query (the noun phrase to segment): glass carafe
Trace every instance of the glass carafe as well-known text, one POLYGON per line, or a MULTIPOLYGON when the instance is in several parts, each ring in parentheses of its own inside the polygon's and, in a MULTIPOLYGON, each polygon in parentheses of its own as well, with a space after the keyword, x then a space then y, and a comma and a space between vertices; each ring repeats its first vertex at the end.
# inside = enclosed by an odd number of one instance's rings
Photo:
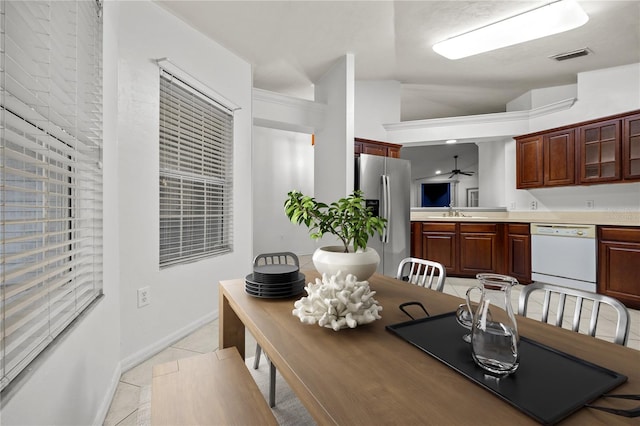
POLYGON ((472 356, 476 364, 492 374, 499 375, 506 375, 514 372, 519 366, 519 354, 518 350, 519 338, 516 321, 511 302, 511 287, 519 282, 515 278, 503 275, 493 274, 479 274, 475 277, 480 281, 481 286, 472 287, 466 292, 467 306, 471 313, 470 293, 474 290, 481 290, 481 297, 479 303, 473 315, 473 321, 471 329, 471 338, 472 356))

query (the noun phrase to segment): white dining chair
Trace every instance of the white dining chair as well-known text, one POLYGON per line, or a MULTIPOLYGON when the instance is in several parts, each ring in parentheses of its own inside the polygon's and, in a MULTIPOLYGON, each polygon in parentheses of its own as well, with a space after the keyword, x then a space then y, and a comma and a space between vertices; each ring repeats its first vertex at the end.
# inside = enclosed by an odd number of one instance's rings
MULTIPOLYGON (((571 322, 571 331, 580 332, 580 322, 583 312, 588 310, 588 306, 584 306, 584 301, 592 302, 588 330, 588 334, 595 337, 599 317, 601 313, 600 308, 602 304, 608 305, 614 309, 617 315, 614 343, 623 345, 627 343, 630 325, 630 315, 626 307, 615 298, 604 295, 586 291, 539 282, 523 286, 519 297, 518 308, 518 314, 526 317, 531 294, 536 291, 544 291, 544 299, 542 305, 542 312, 539 317, 542 322, 552 324, 558 327, 563 327, 563 322, 565 318, 565 308, 568 300, 574 301, 575 305, 571 322), (549 323, 549 314, 553 304, 556 310, 555 321, 549 323), (552 302, 552 297, 558 301, 552 302)), ((530 317, 537 319, 538 315, 530 315, 530 317)))
MULTIPOLYGON (((275 264, 294 264, 299 267, 299 261, 298 256, 291 252, 278 252, 274 253, 270 253, 260 254, 255 257, 253 263, 254 266, 275 264)), ((269 360, 270 373, 269 394, 269 404, 271 408, 275 407, 275 401, 276 369, 272 362, 269 360)), ((256 348, 253 368, 258 370, 261 357, 262 350, 259 344, 257 344, 256 348)))
POLYGON ((446 278, 446 270, 443 265, 437 262, 418 258, 409 257, 402 260, 399 265, 396 278, 400 280, 404 280, 416 285, 442 292, 446 278))

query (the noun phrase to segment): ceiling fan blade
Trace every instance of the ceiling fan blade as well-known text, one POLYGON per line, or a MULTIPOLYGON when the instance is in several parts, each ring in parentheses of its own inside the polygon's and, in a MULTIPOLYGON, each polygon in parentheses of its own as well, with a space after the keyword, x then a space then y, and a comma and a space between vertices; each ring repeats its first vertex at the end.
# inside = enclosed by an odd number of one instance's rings
POLYGON ((450 179, 456 175, 456 173, 454 172, 447 178, 450 179))
POLYGON ((473 174, 473 172, 461 172, 459 173, 467 176, 472 176, 473 174))

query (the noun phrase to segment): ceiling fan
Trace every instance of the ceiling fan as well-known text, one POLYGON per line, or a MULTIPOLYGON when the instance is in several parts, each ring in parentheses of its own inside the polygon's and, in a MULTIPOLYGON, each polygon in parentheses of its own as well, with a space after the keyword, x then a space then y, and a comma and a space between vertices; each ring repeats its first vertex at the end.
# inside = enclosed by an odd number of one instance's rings
POLYGON ((454 169, 450 172, 451 174, 448 179, 450 179, 458 175, 472 176, 475 173, 472 171, 463 171, 459 169, 457 163, 458 155, 454 155, 454 169))

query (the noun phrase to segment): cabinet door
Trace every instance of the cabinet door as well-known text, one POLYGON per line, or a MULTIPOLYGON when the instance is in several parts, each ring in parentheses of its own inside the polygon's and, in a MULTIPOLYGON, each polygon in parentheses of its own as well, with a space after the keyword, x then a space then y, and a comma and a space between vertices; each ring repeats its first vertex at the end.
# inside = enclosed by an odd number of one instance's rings
POLYGON ((598 260, 598 292, 618 299, 628 307, 634 309, 640 309, 640 283, 638 279, 638 265, 640 265, 640 228, 620 227, 599 227, 598 260))
POLYGON ((453 274, 457 272, 456 252, 457 250, 456 227, 456 223, 431 223, 423 222, 422 239, 422 255, 424 259, 435 261, 441 263, 446 269, 447 273, 453 274))
POLYGON ((410 256, 416 258, 423 258, 422 247, 422 222, 411 222, 411 237, 410 252, 410 256))
POLYGON ((543 187, 543 137, 540 135, 516 140, 516 155, 517 189, 543 187))
POLYGON ((394 158, 400 158, 400 147, 388 147, 388 156, 394 158))
POLYGON ((640 114, 624 119, 623 124, 623 179, 640 179, 640 114))
POLYGON ((531 241, 529 224, 508 224, 507 241, 507 267, 506 274, 516 278, 522 284, 526 284, 531 283, 531 241))
POLYGON ((571 185, 575 183, 575 130, 572 129, 551 133, 544 136, 543 152, 544 176, 544 186, 548 186, 571 185))
POLYGON ((621 153, 620 126, 621 120, 610 120, 580 127, 579 132, 578 144, 580 155, 580 183, 590 183, 612 181, 621 179, 621 166, 620 157, 621 153))
POLYGON ((499 270, 498 259, 498 246, 497 229, 496 224, 460 224, 460 237, 459 241, 460 247, 459 272, 464 275, 474 275, 478 273, 495 273, 499 270))
POLYGON ((383 146, 365 143, 363 143, 362 146, 362 152, 360 153, 366 154, 382 156, 387 156, 387 147, 383 146))

